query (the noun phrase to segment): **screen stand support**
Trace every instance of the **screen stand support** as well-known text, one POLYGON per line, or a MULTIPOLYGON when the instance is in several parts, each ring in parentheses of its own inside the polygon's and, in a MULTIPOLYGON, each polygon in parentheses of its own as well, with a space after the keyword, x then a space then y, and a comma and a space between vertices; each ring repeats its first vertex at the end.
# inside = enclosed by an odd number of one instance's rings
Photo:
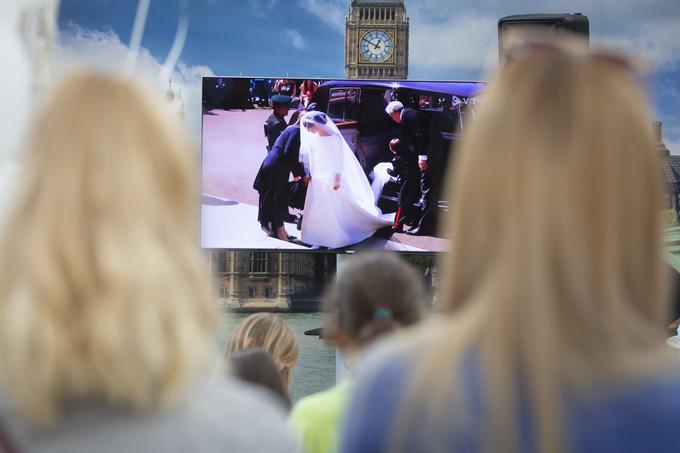
MULTIPOLYGON (((348 361, 344 356, 340 350, 336 348, 336 384, 339 383, 345 379, 350 376, 351 372, 348 361)), ((336 273, 341 272, 342 268, 347 265, 352 258, 352 254, 336 254, 336 273)))

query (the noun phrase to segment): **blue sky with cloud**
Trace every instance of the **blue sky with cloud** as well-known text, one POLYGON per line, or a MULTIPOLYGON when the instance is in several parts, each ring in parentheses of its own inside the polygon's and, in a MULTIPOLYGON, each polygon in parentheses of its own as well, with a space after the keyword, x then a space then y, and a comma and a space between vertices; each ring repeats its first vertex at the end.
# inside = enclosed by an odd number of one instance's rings
MULTIPOLYGON (((407 11, 411 18, 410 79, 483 79, 496 61, 497 19, 508 14, 552 12, 582 12, 589 16, 592 41, 609 43, 634 49, 650 58, 658 69, 650 84, 650 93, 654 103, 655 116, 664 121, 665 140, 675 154, 680 154, 680 42, 676 35, 680 25, 680 0, 477 0, 406 0, 407 11)), ((189 32, 177 76, 188 92, 196 95, 201 74, 240 75, 286 75, 330 78, 343 76, 344 20, 351 0, 189 0, 189 32)), ((100 66, 114 65, 124 52, 128 43, 137 6, 137 0, 62 0, 59 21, 62 51, 71 57, 98 60, 100 66)), ((178 1, 154 0, 151 5, 142 45, 149 68, 165 58, 173 40, 178 19, 178 1)))

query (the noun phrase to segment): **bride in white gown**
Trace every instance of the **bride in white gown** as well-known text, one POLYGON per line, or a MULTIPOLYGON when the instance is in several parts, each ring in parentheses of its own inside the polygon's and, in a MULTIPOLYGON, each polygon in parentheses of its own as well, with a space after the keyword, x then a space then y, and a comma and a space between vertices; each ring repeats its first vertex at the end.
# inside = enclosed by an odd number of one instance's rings
POLYGON ((300 155, 308 170, 311 179, 307 191, 301 229, 302 241, 308 244, 333 248, 340 248, 357 243, 373 235, 378 229, 391 225, 395 214, 383 215, 375 204, 375 197, 367 179, 359 163, 333 121, 322 112, 311 112, 301 119, 301 142, 300 155))

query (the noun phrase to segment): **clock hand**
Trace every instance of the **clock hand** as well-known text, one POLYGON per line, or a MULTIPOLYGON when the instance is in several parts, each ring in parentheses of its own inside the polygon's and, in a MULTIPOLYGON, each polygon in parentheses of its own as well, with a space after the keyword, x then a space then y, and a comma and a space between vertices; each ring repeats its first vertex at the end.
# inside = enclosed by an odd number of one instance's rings
POLYGON ((364 38, 362 38, 362 41, 366 41, 366 42, 374 47, 374 49, 377 49, 376 45, 372 42, 371 41, 364 38))

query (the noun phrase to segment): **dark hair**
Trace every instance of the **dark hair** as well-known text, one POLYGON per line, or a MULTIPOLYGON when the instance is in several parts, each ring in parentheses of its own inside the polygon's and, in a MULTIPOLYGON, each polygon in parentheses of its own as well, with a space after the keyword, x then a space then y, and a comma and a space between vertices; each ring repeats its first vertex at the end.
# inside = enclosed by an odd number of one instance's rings
POLYGON ((289 124, 290 126, 298 124, 301 118, 302 111, 300 110, 295 110, 291 115, 289 120, 289 124))
POLYGON ((250 348, 234 352, 229 357, 230 368, 234 375, 242 380, 255 385, 266 388, 275 393, 281 400, 286 409, 290 409, 291 405, 291 400, 287 390, 284 385, 281 375, 271 355, 265 350, 261 348, 250 348))
POLYGON ((352 256, 349 263, 341 269, 333 282, 327 289, 324 299, 324 310, 332 313, 324 330, 324 338, 331 343, 335 342, 339 328, 349 335, 352 342, 359 346, 363 346, 382 335, 404 326, 413 325, 421 319, 423 302, 425 293, 421 277, 411 266, 394 254, 384 253, 371 253, 352 256))
POLYGON ((307 118, 319 124, 327 124, 328 120, 327 116, 323 112, 313 111, 313 113, 308 113, 307 118))

